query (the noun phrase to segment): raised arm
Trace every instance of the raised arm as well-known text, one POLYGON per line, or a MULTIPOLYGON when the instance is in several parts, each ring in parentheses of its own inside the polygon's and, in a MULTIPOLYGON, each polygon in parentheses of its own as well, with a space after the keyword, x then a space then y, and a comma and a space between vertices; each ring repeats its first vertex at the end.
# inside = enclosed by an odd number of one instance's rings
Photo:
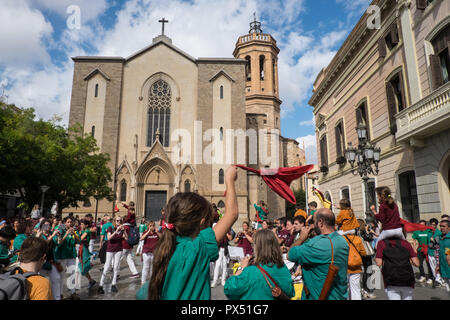
POLYGON ((238 218, 238 207, 235 188, 235 181, 237 178, 237 170, 235 166, 231 166, 227 168, 225 175, 226 192, 225 207, 225 213, 224 215, 215 226, 213 229, 215 233, 216 239, 218 242, 222 240, 226 234, 231 228, 238 218))

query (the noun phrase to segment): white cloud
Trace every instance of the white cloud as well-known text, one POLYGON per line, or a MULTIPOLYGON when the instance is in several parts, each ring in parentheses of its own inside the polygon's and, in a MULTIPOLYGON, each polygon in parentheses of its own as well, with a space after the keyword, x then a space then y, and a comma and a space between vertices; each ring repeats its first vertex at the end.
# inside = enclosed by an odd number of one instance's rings
POLYGON ((302 149, 304 144, 305 147, 305 151, 306 161, 308 164, 317 164, 317 157, 316 140, 316 136, 314 135, 307 135, 305 136, 299 137, 295 140, 300 143, 299 144, 299 145, 302 149))
POLYGON ((311 120, 308 120, 302 121, 298 124, 301 126, 314 126, 315 124, 315 122, 314 115, 311 120))
POLYGON ((52 25, 46 20, 42 13, 36 10, 32 10, 24 0, 4 0, 0 2, 0 43, 2 44, 0 52, 0 67, 10 66, 14 66, 22 68, 31 64, 46 63, 50 63, 50 57, 45 48, 45 42, 51 35, 53 31, 52 25))

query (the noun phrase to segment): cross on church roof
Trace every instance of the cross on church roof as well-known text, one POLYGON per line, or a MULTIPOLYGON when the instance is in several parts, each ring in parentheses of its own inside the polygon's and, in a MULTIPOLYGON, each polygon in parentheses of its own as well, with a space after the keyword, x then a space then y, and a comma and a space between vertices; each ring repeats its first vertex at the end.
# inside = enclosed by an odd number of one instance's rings
POLYGON ((165 20, 164 16, 162 19, 157 22, 163 23, 162 24, 162 35, 164 35, 164 24, 170 22, 167 20, 165 20))

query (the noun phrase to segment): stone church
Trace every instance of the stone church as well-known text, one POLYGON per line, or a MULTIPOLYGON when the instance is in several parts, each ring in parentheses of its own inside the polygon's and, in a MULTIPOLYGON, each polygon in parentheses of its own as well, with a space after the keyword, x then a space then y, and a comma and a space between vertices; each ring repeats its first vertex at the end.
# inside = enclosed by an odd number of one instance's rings
MULTIPOLYGON (((72 58, 74 62, 74 72, 70 112, 69 127, 79 123, 86 134, 94 135, 101 152, 110 154, 110 166, 113 176, 112 186, 118 202, 136 202, 136 216, 159 221, 161 209, 175 193, 187 191, 197 192, 220 207, 224 206, 225 196, 224 172, 228 166, 224 161, 201 161, 203 150, 207 150, 212 141, 217 143, 211 154, 233 154, 232 163, 237 163, 238 156, 244 156, 246 164, 254 168, 262 168, 272 166, 262 162, 259 153, 255 163, 248 164, 250 146, 255 142, 247 136, 245 150, 236 143, 226 150, 223 143, 224 133, 229 131, 254 129, 258 134, 257 144, 261 143, 261 129, 266 129, 265 136, 276 136, 276 147, 268 144, 268 153, 273 150, 279 167, 305 165, 304 152, 295 140, 280 136, 280 107, 278 69, 277 65, 279 49, 274 38, 262 32, 260 23, 255 19, 250 25, 250 32, 238 38, 233 54, 234 58, 195 58, 175 46, 170 38, 163 34, 154 38, 152 44, 128 57, 80 56, 72 58), (186 161, 173 160, 182 153, 192 156, 186 161), (208 137, 208 129, 214 129, 219 134, 208 137), (177 131, 185 133, 179 136, 175 135, 177 131), (179 148, 185 142, 186 149, 179 148)), ((285 215, 285 201, 268 188, 260 177, 239 169, 236 185, 240 217, 238 223, 254 218, 253 204, 263 199, 268 205, 271 219, 285 215)), ((70 208, 63 211, 81 215, 96 212, 97 203, 92 199, 76 208, 70 208)), ((113 211, 114 203, 103 200, 98 203, 98 215, 113 211)), ((304 185, 297 179, 291 187, 298 188, 304 185)), ((127 212, 119 203, 120 214, 127 212)))

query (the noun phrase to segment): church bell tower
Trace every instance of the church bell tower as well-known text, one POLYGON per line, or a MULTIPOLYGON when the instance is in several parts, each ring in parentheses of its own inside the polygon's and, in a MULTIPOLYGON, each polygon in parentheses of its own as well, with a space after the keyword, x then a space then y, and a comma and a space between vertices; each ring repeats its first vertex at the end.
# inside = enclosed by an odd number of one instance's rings
POLYGON ((250 28, 249 33, 238 38, 233 54, 235 58, 247 60, 246 69, 246 113, 254 113, 265 114, 267 117, 265 125, 269 128, 280 129, 280 109, 281 101, 279 98, 278 69, 277 65, 279 49, 276 44, 276 40, 271 35, 263 33, 260 22, 256 20, 256 16, 254 16, 254 21, 250 23, 250 28))

